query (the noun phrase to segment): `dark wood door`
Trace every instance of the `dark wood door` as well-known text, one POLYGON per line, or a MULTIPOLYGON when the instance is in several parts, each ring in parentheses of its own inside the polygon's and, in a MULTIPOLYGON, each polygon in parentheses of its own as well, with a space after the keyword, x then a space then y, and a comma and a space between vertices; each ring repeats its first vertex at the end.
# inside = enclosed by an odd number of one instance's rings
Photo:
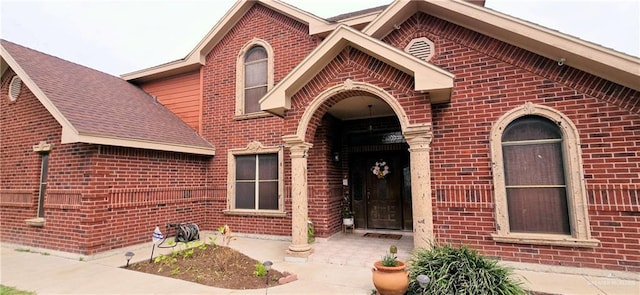
POLYGON ((403 170, 407 162, 405 153, 400 152, 376 152, 370 153, 353 154, 351 164, 352 179, 358 183, 353 183, 354 189, 354 196, 357 201, 361 201, 361 212, 367 214, 357 219, 364 219, 367 228, 388 229, 403 229, 403 170), (374 168, 378 165, 377 174, 374 174, 374 168))

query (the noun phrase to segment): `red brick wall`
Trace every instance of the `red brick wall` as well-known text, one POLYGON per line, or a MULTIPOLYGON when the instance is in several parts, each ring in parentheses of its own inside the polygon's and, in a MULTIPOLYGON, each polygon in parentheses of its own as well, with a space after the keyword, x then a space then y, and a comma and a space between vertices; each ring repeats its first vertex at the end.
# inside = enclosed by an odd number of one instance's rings
POLYGON ((313 141, 313 146, 309 152, 307 169, 309 177, 308 185, 309 187, 309 217, 314 223, 316 237, 327 237, 341 229, 342 221, 340 214, 343 189, 342 184, 343 174, 341 170, 346 163, 333 161, 333 152, 339 152, 341 140, 340 136, 341 122, 335 118, 329 115, 324 117, 313 141), (322 177, 314 177, 315 174, 322 177))
POLYGON ((66 251, 79 252, 78 243, 82 239, 81 235, 74 231, 80 224, 79 190, 85 182, 89 166, 81 158, 85 156, 87 145, 78 144, 60 145, 61 127, 38 100, 29 90, 23 81, 19 98, 14 102, 8 102, 8 86, 14 74, 10 68, 2 78, 2 85, 0 93, 0 154, 0 241, 66 251), (44 205, 46 224, 45 228, 31 227, 26 224, 26 220, 37 217, 38 195, 42 157, 33 151, 32 146, 39 143, 41 140, 53 145, 49 158, 48 181, 44 205))
POLYGON ((430 62, 456 75, 454 93, 450 103, 434 106, 433 113, 434 138, 432 144, 432 180, 436 187, 449 185, 477 192, 486 192, 492 185, 489 133, 493 123, 505 112, 528 102, 549 106, 568 116, 578 128, 581 142, 584 173, 589 194, 589 211, 592 236, 602 242, 600 246, 593 248, 577 248, 550 246, 532 246, 493 242, 488 235, 495 231, 493 201, 480 206, 474 202, 455 205, 440 204, 434 189, 436 235, 439 241, 469 244, 487 254, 515 261, 632 271, 640 271, 640 249, 637 245, 640 237, 638 206, 630 206, 638 198, 640 178, 640 96, 637 92, 567 66, 559 67, 556 62, 504 43, 426 15, 418 14, 411 18, 398 30, 386 37, 385 41, 399 48, 404 48, 412 38, 426 36, 435 43, 436 54, 430 62), (619 197, 618 201, 629 206, 605 206, 614 202, 593 197, 602 190, 612 198, 614 191, 627 195, 626 199, 619 197))
MULTIPOLYGON (((308 35, 308 26, 256 4, 212 50, 208 55, 203 70, 203 136, 216 146, 216 154, 209 166, 210 183, 226 186, 227 180, 227 149, 245 148, 251 141, 257 141, 266 146, 282 146, 282 136, 290 133, 283 130, 283 119, 275 116, 242 120, 234 120, 236 89, 236 59, 242 47, 254 38, 259 38, 267 42, 273 49, 275 58, 274 67, 274 80, 276 84, 312 50, 320 43, 317 38, 308 35)), ((226 223, 236 232, 256 234, 291 235, 291 217, 237 216, 225 215, 221 212, 226 209, 226 203, 215 203, 211 215, 214 224, 226 223)), ((285 178, 287 182, 285 190, 286 211, 290 213, 290 175, 286 174, 285 178)), ((290 155, 289 150, 285 149, 284 157, 285 163, 285 171, 289 171, 290 155)))
POLYGON ((207 214, 211 209, 211 204, 222 199, 219 189, 205 186, 207 175, 208 157, 169 152, 101 146, 93 155, 90 185, 86 187, 87 195, 85 201, 92 213, 85 223, 88 244, 86 251, 94 253, 148 241, 155 226, 159 225, 164 232, 166 223, 194 222, 204 230, 213 230, 213 226, 207 221, 207 214))
POLYGON ((149 240, 154 226, 172 222, 195 222, 202 225, 204 229, 212 229, 213 225, 205 220, 212 203, 221 201, 219 190, 206 186, 208 158, 165 152, 99 146, 86 144, 61 144, 61 127, 23 83, 21 94, 16 102, 8 103, 8 86, 14 72, 9 70, 2 78, 2 89, 0 97, 0 138, 2 145, 0 155, 0 241, 75 253, 90 254, 143 242, 149 240), (41 228, 28 226, 24 220, 37 217, 41 156, 31 150, 41 140, 54 145, 49 155, 48 181, 44 206, 45 226, 41 228), (112 199, 118 191, 130 204, 126 206, 116 203, 112 199), (194 196, 186 199, 185 191, 194 196))

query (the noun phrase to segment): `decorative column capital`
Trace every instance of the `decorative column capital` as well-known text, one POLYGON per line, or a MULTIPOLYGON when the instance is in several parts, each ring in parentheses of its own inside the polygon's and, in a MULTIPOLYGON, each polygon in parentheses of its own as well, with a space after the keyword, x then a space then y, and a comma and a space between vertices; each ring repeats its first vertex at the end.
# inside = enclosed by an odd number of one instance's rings
POLYGON ((292 158, 306 158, 308 150, 314 145, 306 142, 296 135, 289 135, 287 136, 283 136, 283 141, 285 142, 285 146, 290 149, 292 158))
POLYGON ((49 144, 45 141, 40 141, 40 142, 32 147, 33 151, 39 153, 48 153, 52 148, 52 144, 49 144))
POLYGON ((417 125, 408 126, 403 133, 406 140, 410 147, 410 151, 429 150, 432 137, 431 124, 423 124, 417 125))

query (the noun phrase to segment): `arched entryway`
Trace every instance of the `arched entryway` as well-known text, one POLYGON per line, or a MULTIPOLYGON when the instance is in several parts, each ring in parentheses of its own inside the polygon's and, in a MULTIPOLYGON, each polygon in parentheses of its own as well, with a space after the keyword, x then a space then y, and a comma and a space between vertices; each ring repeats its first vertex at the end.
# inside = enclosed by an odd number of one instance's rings
MULTIPOLYGON (((383 89, 370 84, 347 80, 341 84, 328 88, 310 102, 298 123, 296 133, 282 138, 291 152, 292 242, 287 252, 293 256, 307 256, 313 250, 307 242, 306 228, 309 215, 309 191, 308 158, 310 149, 314 148, 312 143, 314 135, 330 107, 343 100, 355 97, 369 97, 382 102, 388 106, 397 126, 395 131, 367 135, 363 137, 389 136, 392 141, 395 133, 395 142, 404 146, 406 158, 402 158, 402 152, 396 153, 379 150, 365 151, 361 153, 351 153, 347 155, 358 155, 360 164, 349 169, 371 169, 377 160, 385 161, 383 157, 397 157, 394 176, 374 182, 370 181, 362 186, 366 191, 361 191, 361 217, 365 227, 378 228, 413 229, 414 233, 414 246, 419 247, 427 246, 428 242, 433 239, 433 231, 429 163, 429 146, 431 138, 431 129, 429 124, 410 124, 405 111, 395 98, 383 89), (387 200, 390 185, 400 188, 406 187, 408 191, 387 200), (380 197, 370 195, 373 190, 380 193, 380 197), (390 210, 396 210, 398 214, 389 214, 390 210), (410 197, 410 200, 402 200, 403 197, 410 197), (409 215, 411 220, 404 220, 409 215), (378 218, 386 214, 385 218, 378 218), (410 183, 404 183, 405 179, 410 183), (407 203, 409 207, 405 210, 407 203)), ((347 178, 355 177, 355 173, 349 173, 347 178)), ((350 193, 358 193, 355 189, 350 193)), ((362 185, 363 178, 358 185, 362 185)))

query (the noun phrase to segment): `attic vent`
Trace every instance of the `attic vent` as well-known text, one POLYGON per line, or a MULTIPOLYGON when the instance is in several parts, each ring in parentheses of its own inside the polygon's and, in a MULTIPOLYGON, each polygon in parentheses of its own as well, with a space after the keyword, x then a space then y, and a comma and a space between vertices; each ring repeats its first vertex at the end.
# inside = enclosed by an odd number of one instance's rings
POLYGON ((9 86, 9 93, 8 93, 10 102, 11 101, 16 101, 19 95, 20 95, 21 87, 22 83, 20 78, 16 75, 12 79, 9 86))
POLYGON ((434 55, 435 48, 434 47, 434 43, 430 40, 424 37, 414 39, 406 46, 405 51, 410 54, 420 59, 427 61, 434 55))

